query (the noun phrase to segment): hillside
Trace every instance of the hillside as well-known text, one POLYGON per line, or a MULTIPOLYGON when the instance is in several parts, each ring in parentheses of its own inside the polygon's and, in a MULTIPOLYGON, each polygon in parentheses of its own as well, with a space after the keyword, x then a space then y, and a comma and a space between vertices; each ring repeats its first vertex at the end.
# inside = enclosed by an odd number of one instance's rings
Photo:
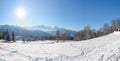
POLYGON ((0 61, 120 61, 120 32, 117 32, 116 30, 116 32, 109 34, 108 35, 96 38, 84 41, 72 42, 72 41, 70 42, 58 43, 47 40, 49 41, 45 41, 41 42, 40 41, 27 43, 23 43, 20 41, 19 41, 15 43, 6 43, 0 42, 0 61))
POLYGON ((51 35, 43 31, 39 30, 29 30, 23 27, 16 26, 10 25, 0 25, 0 33, 3 32, 7 31, 8 30, 10 34, 13 32, 15 33, 16 39, 22 39, 24 37, 25 40, 41 40, 38 38, 41 38, 45 36, 47 37, 51 35))

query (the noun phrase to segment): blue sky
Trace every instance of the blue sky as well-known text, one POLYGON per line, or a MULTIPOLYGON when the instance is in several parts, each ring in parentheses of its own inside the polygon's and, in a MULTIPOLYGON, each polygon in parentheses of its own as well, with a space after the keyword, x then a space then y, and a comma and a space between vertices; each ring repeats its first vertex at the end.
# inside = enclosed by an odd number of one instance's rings
POLYGON ((83 28, 84 26, 89 25, 93 28, 97 29, 101 27, 102 27, 103 24, 106 23, 110 24, 113 19, 120 18, 120 7, 119 9, 120 4, 120 0, 0 0, 0 24, 2 25, 7 24, 11 25, 26 26, 42 25, 51 26, 56 26, 71 29, 75 30, 79 30, 83 28), (16 13, 16 9, 18 8, 21 7, 25 9, 26 13, 26 15, 24 19, 21 19, 17 18, 16 13))

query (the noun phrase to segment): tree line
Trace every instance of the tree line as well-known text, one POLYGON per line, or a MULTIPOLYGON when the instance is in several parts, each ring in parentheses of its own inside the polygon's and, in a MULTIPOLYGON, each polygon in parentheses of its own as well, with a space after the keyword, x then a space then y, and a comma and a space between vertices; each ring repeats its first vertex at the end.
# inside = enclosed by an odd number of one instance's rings
POLYGON ((92 29, 91 28, 89 25, 84 27, 81 31, 77 32, 74 38, 75 41, 85 40, 97 37, 109 34, 115 31, 119 30, 120 32, 120 19, 115 19, 115 21, 114 19, 110 25, 106 23, 100 28, 98 30, 92 29))
POLYGON ((0 39, 6 40, 4 41, 6 42, 16 42, 15 35, 13 31, 11 35, 7 29, 7 31, 1 32, 0 35, 0 39))
MULTIPOLYGON (((112 21, 111 24, 109 24, 105 23, 102 27, 97 30, 96 29, 92 29, 89 25, 84 27, 83 29, 77 32, 75 36, 71 36, 66 34, 67 33, 61 33, 61 32, 59 29, 56 31, 56 35, 53 36, 53 35, 46 37, 45 36, 41 37, 37 37, 37 36, 33 38, 36 38, 34 39, 39 38, 39 40, 56 40, 57 42, 62 41, 72 40, 77 41, 85 40, 97 37, 109 34, 117 30, 119 30, 120 32, 120 19, 116 19, 112 21)), ((9 41, 16 42, 17 39, 15 38, 17 37, 14 32, 11 32, 11 33, 7 30, 0 33, 0 39, 2 39, 6 41, 7 42, 11 42, 9 41)), ((24 41, 26 40, 26 37, 23 36, 21 40, 24 41)), ((28 39, 28 40, 32 41, 36 41, 34 40, 28 39)))

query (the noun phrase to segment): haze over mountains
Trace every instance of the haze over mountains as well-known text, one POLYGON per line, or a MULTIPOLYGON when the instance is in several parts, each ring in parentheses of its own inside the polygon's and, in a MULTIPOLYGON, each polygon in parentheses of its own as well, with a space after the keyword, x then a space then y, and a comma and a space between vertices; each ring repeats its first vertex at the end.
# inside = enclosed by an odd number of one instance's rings
POLYGON ((75 36, 76 32, 77 31, 74 31, 67 29, 64 28, 54 27, 53 28, 49 26, 46 26, 42 25, 38 26, 27 27, 23 27, 12 25, 0 25, 0 33, 3 32, 7 31, 8 30, 10 34, 13 32, 15 33, 17 39, 20 39, 25 38, 25 40, 30 40, 28 39, 33 40, 40 40, 44 37, 56 36, 56 31, 59 30, 60 31, 60 35, 61 34, 65 33, 68 37, 72 37, 75 36))
POLYGON ((53 27, 42 25, 38 25, 40 26, 36 26, 28 27, 28 29, 35 30, 40 30, 48 33, 49 34, 56 36, 54 35, 56 35, 56 31, 59 30, 61 34, 65 33, 66 34, 69 36, 74 36, 76 33, 76 31, 71 30, 63 28, 57 27, 53 27))

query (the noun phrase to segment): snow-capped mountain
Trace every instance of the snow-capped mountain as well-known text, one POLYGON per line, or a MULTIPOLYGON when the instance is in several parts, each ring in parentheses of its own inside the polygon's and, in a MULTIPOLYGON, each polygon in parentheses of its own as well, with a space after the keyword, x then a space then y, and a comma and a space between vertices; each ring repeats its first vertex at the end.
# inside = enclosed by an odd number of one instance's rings
POLYGON ((37 41, 37 38, 42 38, 40 37, 46 36, 46 37, 51 35, 43 31, 39 30, 29 30, 23 27, 16 26, 10 25, 0 25, 0 33, 8 30, 10 32, 8 33, 14 32, 17 37, 22 38, 24 37, 27 41, 29 39, 34 40, 36 38, 37 41))
POLYGON ((37 26, 25 27, 32 30, 41 30, 46 32, 49 31, 57 30, 49 26, 39 25, 40 26, 37 26))
POLYGON ((54 27, 53 28, 48 26, 40 25, 42 26, 37 26, 27 27, 23 27, 11 25, 0 25, 0 33, 8 30, 10 34, 13 32, 15 33, 17 39, 22 39, 23 37, 27 40, 30 40, 28 39, 33 40, 38 40, 46 38, 49 38, 51 36, 56 36, 56 31, 59 30, 60 31, 60 35, 65 34, 66 34, 69 39, 70 37, 70 39, 74 37, 76 33, 76 31, 69 30, 64 28, 54 27))
POLYGON ((33 30, 41 30, 48 33, 48 34, 55 35, 56 35, 56 31, 59 30, 60 32, 60 34, 65 34, 69 36, 74 36, 76 33, 76 31, 71 30, 63 28, 57 27, 53 27, 42 25, 38 26, 36 26, 28 27, 26 28, 33 30))

